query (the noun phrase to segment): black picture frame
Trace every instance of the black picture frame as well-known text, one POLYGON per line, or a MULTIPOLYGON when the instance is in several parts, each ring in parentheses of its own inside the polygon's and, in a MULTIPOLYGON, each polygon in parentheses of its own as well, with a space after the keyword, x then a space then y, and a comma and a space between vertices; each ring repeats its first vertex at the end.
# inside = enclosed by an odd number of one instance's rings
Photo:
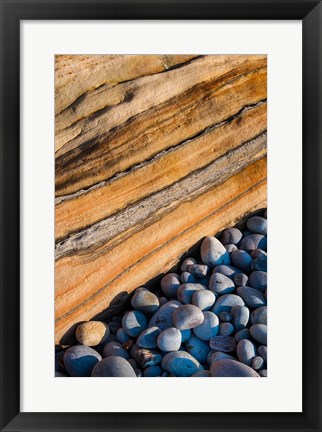
MULTIPOLYGON (((67 0, 63 1, 49 0, 1 0, 1 206, 0 213, 1 235, 0 252, 1 296, 0 300, 1 314, 1 366, 0 375, 1 431, 69 431, 74 430, 85 431, 162 431, 202 431, 206 430, 221 431, 321 431, 321 413, 322 409, 321 390, 322 305, 321 300, 321 182, 322 166, 321 162, 322 38, 321 2, 308 0, 177 0, 169 1, 125 0, 113 1, 67 0), (158 19, 211 19, 302 20, 303 28, 303 241, 303 413, 126 413, 33 413, 20 413, 20 351, 19 347, 20 323, 19 314, 20 304, 20 173, 19 121, 20 103, 20 20, 158 19)), ((284 358, 283 366, 287 374, 287 363, 284 358)), ((302 253, 298 250, 286 253, 302 253)), ((297 361, 291 358, 286 361, 297 361)))

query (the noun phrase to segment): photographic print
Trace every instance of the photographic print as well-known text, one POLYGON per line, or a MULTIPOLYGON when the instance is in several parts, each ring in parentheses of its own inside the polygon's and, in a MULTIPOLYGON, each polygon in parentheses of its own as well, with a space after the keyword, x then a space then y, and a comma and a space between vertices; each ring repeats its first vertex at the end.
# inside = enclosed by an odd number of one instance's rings
POLYGON ((55 377, 207 377, 267 377, 269 367, 267 361, 267 55, 133 55, 55 55, 55 377))

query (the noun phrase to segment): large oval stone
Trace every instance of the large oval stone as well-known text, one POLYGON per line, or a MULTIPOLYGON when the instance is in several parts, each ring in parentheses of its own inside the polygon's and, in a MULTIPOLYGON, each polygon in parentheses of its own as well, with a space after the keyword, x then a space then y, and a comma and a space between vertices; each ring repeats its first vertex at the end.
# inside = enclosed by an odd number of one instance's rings
POLYGON ((259 377, 259 374, 250 367, 242 363, 235 360, 227 359, 223 359, 213 363, 210 370, 212 377, 259 377))
MULTIPOLYGON (((264 294, 260 291, 250 287, 244 286, 240 286, 242 287, 237 288, 237 293, 244 301, 247 306, 251 308, 257 308, 263 306, 265 306, 267 302, 264 294)), ((218 302, 214 305, 216 306, 218 302)))
POLYGON ((218 272, 214 272, 211 276, 208 287, 209 287, 209 290, 219 295, 229 294, 234 292, 235 290, 235 285, 233 281, 227 276, 223 274, 218 272))
POLYGON ((217 315, 218 315, 223 311, 231 312, 232 307, 237 306, 244 306, 245 304, 243 300, 239 295, 233 294, 225 294, 218 298, 215 303, 211 311, 217 315))
POLYGON ((95 365, 95 367, 93 368, 91 376, 94 377, 136 377, 136 374, 128 361, 121 357, 113 356, 105 358, 95 365))
POLYGON ((204 341, 208 341, 213 337, 217 335, 219 330, 219 320, 217 316, 213 312, 207 311, 203 312, 204 318, 204 319, 203 323, 193 329, 193 333, 200 339, 204 341))
POLYGON ((180 330, 184 330, 194 328, 198 326, 202 323, 204 319, 204 315, 200 309, 193 305, 184 305, 179 307, 174 311, 173 316, 174 326, 180 330))
POLYGON ((88 346, 82 345, 77 345, 69 348, 65 351, 63 359, 64 366, 69 375, 73 377, 87 377, 91 376, 92 369, 102 358, 100 354, 96 351, 88 346))
POLYGON ((161 365, 163 369, 177 377, 189 377, 198 372, 199 371, 203 370, 203 368, 197 359, 196 359, 188 353, 184 351, 177 351, 166 354, 163 358, 161 365))
POLYGON ((148 327, 152 327, 156 326, 157 327, 161 329, 159 330, 164 330, 167 328, 172 327, 174 326, 173 317, 173 313, 175 309, 176 309, 183 304, 182 303, 176 300, 171 300, 160 307, 154 314, 149 322, 148 327))
POLYGON ((151 292, 147 290, 142 290, 138 292, 135 292, 131 300, 131 304, 133 308, 146 314, 151 314, 155 312, 159 307, 159 300, 157 296, 151 292))
POLYGON ((257 355, 257 351, 256 347, 253 342, 250 341, 250 340, 244 339, 238 342, 236 350, 239 361, 249 366, 251 366, 252 362, 252 359, 257 355))

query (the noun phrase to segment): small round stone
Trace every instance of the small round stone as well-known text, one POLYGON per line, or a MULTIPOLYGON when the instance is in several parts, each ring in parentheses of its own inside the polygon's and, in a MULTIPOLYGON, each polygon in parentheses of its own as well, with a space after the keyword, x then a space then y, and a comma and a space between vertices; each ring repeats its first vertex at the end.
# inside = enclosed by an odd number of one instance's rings
POLYGON ((203 368, 196 358, 195 358, 188 353, 183 351, 177 351, 175 352, 167 353, 162 360, 161 367, 168 372, 174 376, 179 377, 189 377, 201 370, 203 370, 203 368))
POLYGON ((183 272, 180 277, 181 281, 182 284, 189 283, 196 283, 196 279, 193 277, 191 273, 187 272, 183 272))
POLYGON ((211 277, 209 281, 209 290, 213 292, 218 295, 221 295, 233 293, 235 291, 235 287, 234 283, 230 278, 225 275, 218 272, 216 272, 211 275, 211 277))
POLYGON ((267 326, 263 324, 255 324, 250 327, 250 333, 253 338, 262 345, 267 345, 267 326))
POLYGON ((260 234, 250 234, 243 238, 240 245, 240 249, 244 250, 250 253, 252 250, 257 249, 261 249, 265 251, 266 251, 267 247, 267 238, 260 234))
POLYGON ((131 300, 131 304, 133 308, 146 314, 151 314, 155 312, 159 307, 159 300, 157 296, 151 292, 149 291, 141 291, 139 292, 135 292, 131 300))
POLYGON ((263 306, 256 309, 252 312, 250 317, 250 321, 252 325, 257 324, 263 324, 267 325, 267 306, 263 306))
POLYGON ((166 303, 157 310, 152 317, 148 325, 148 327, 152 327, 156 326, 160 328, 160 330, 164 330, 169 327, 173 327, 174 326, 173 319, 173 313, 175 309, 182 305, 182 303, 176 300, 172 300, 166 303))
POLYGON ((218 335, 224 336, 228 336, 234 333, 235 330, 233 325, 231 323, 227 322, 224 322, 219 325, 219 330, 218 335))
POLYGON ((213 363, 210 370, 212 377, 259 377, 259 374, 250 367, 240 362, 234 360, 228 359, 223 359, 213 363))
POLYGON ((204 341, 208 341, 213 337, 217 335, 219 330, 219 321, 218 317, 214 313, 209 311, 202 312, 204 317, 203 323, 193 329, 193 333, 200 339, 204 341))
POLYGON ((143 373, 143 376, 146 377, 159 377, 162 375, 163 371, 160 366, 156 365, 152 366, 150 366, 145 369, 143 373))
POLYGON ((214 307, 213 305, 212 312, 213 312, 217 315, 218 315, 223 311, 231 312, 232 307, 237 306, 244 306, 245 304, 243 300, 239 295, 233 294, 227 294, 220 296, 216 301, 214 307))
POLYGON ((180 278, 178 274, 174 273, 169 273, 164 276, 163 277, 160 282, 162 293, 168 298, 175 298, 177 294, 177 290, 181 282, 180 283, 180 278))
POLYGON ((199 308, 200 310, 205 311, 209 310, 214 304, 216 300, 216 296, 215 295, 212 291, 206 290, 202 290, 195 292, 192 297, 192 304, 199 308))
POLYGON ((103 358, 113 356, 117 356, 122 357, 127 360, 129 359, 129 355, 128 351, 125 350, 119 342, 110 342, 105 345, 102 355, 103 358))
POLYGON ((198 283, 193 284, 187 283, 185 284, 181 284, 178 289, 177 292, 177 296, 178 300, 182 302, 183 304, 187 304, 191 303, 193 294, 198 291, 202 290, 206 290, 204 286, 198 283))
POLYGON ((157 343, 158 347, 161 351, 167 352, 176 351, 180 348, 182 340, 182 336, 180 330, 174 327, 169 327, 171 328, 166 329, 160 333, 157 339, 157 343))
POLYGON ((236 342, 233 336, 216 336, 212 338, 211 337, 209 344, 211 348, 217 351, 226 352, 233 352, 236 348, 236 342))
POLYGON ((214 237, 206 237, 203 241, 200 248, 201 259, 203 263, 211 267, 222 264, 226 265, 230 265, 230 255, 220 241, 214 237))
POLYGON ((73 377, 87 377, 91 376, 91 372, 94 367, 102 358, 100 354, 96 351, 88 346, 82 345, 76 345, 67 349, 64 354, 63 360, 64 366, 69 375, 73 377))
POLYGON ((260 369, 262 370, 258 370, 260 371, 258 372, 261 377, 267 377, 267 370, 265 369, 260 369))
POLYGON ((263 358, 259 356, 255 356, 252 360, 251 366, 254 370, 258 370, 264 367, 264 360, 263 358))
POLYGON ((236 250, 231 253, 231 259, 233 266, 234 266, 246 273, 249 273, 251 269, 252 258, 246 251, 242 250, 236 250))
POLYGON ((252 339, 248 328, 245 328, 235 333, 235 339, 237 343, 241 340, 246 339, 250 340, 252 339))
POLYGON ((83 345, 90 346, 95 346, 105 342, 110 334, 110 330, 108 325, 100 321, 89 321, 81 324, 77 327, 76 332, 76 338, 79 343, 83 345))
POLYGON ((173 313, 173 319, 175 327, 180 330, 184 330, 194 328, 198 326, 202 323, 204 319, 204 315, 200 309, 193 305, 187 304, 188 305, 183 305, 177 308, 173 313))
POLYGON ((221 241, 223 245, 231 244, 238 245, 240 241, 242 238, 242 234, 240 230, 236 228, 231 228, 224 230, 221 237, 221 241))
POLYGON ((231 313, 233 318, 233 324, 236 331, 237 332, 247 326, 249 319, 250 313, 249 309, 245 306, 235 306, 231 309, 231 313))
POLYGON ((267 234, 267 219, 259 216, 253 216, 247 220, 246 225, 250 232, 264 235, 265 237, 267 234))
MULTIPOLYGON (((251 308, 257 308, 262 306, 266 306, 267 301, 264 295, 261 291, 255 289, 247 286, 242 286, 237 288, 237 293, 244 301, 247 306, 251 308)), ((217 302, 216 302, 214 307, 216 307, 217 302)))
POLYGON ((223 311, 219 313, 219 317, 220 321, 226 322, 230 322, 232 321, 232 317, 231 313, 230 313, 226 311, 223 311))
POLYGON ((152 349, 157 347, 157 339, 161 332, 161 331, 158 327, 154 326, 148 328, 141 333, 137 339, 136 343, 139 347, 148 349, 152 349))
POLYGON ((262 271, 253 271, 250 275, 248 281, 248 286, 249 286, 263 292, 267 289, 267 273, 262 271))
POLYGON ((236 287, 243 286, 247 285, 248 280, 248 276, 243 273, 240 273, 236 275, 233 280, 236 287))
POLYGON ((266 363, 267 363, 267 346, 262 345, 258 347, 258 351, 259 355, 263 358, 266 363))
POLYGON ((141 332, 147 328, 147 319, 145 315, 141 312, 136 310, 132 311, 130 311, 125 314, 122 320, 122 326, 126 333, 131 337, 137 337, 141 332))
POLYGON ((209 267, 206 265, 196 264, 192 264, 187 266, 187 269, 190 274, 192 274, 192 276, 196 278, 200 278, 204 277, 208 274, 209 270, 209 267))
POLYGON ((228 244, 224 245, 227 251, 228 252, 230 253, 234 251, 234 250, 238 250, 237 246, 233 244, 228 244))
POLYGON ((208 354, 210 352, 210 348, 208 343, 200 339, 194 335, 192 335, 186 343, 186 348, 189 354, 190 354, 201 363, 206 363, 208 354))
POLYGON ((136 377, 136 374, 129 362, 123 358, 115 356, 110 356, 112 357, 107 357, 102 360, 95 365, 92 371, 91 377, 136 377))
POLYGON ((255 344, 249 340, 245 339, 242 339, 242 340, 238 342, 236 350, 239 361, 250 366, 251 366, 252 362, 252 360, 257 354, 257 350, 255 344))
POLYGON ((188 270, 188 266, 191 265, 196 264, 197 262, 193 257, 189 257, 187 258, 182 262, 180 270, 182 271, 180 272, 187 272, 188 270))

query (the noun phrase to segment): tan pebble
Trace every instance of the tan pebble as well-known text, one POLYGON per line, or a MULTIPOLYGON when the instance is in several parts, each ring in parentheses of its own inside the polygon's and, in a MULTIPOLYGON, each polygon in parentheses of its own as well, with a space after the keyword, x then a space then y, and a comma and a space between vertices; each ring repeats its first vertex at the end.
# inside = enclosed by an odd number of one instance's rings
POLYGON ((110 332, 108 325, 102 322, 98 321, 90 321, 83 323, 78 326, 76 332, 76 337, 79 343, 83 345, 90 346, 95 346, 99 344, 104 342, 109 336, 110 332))

